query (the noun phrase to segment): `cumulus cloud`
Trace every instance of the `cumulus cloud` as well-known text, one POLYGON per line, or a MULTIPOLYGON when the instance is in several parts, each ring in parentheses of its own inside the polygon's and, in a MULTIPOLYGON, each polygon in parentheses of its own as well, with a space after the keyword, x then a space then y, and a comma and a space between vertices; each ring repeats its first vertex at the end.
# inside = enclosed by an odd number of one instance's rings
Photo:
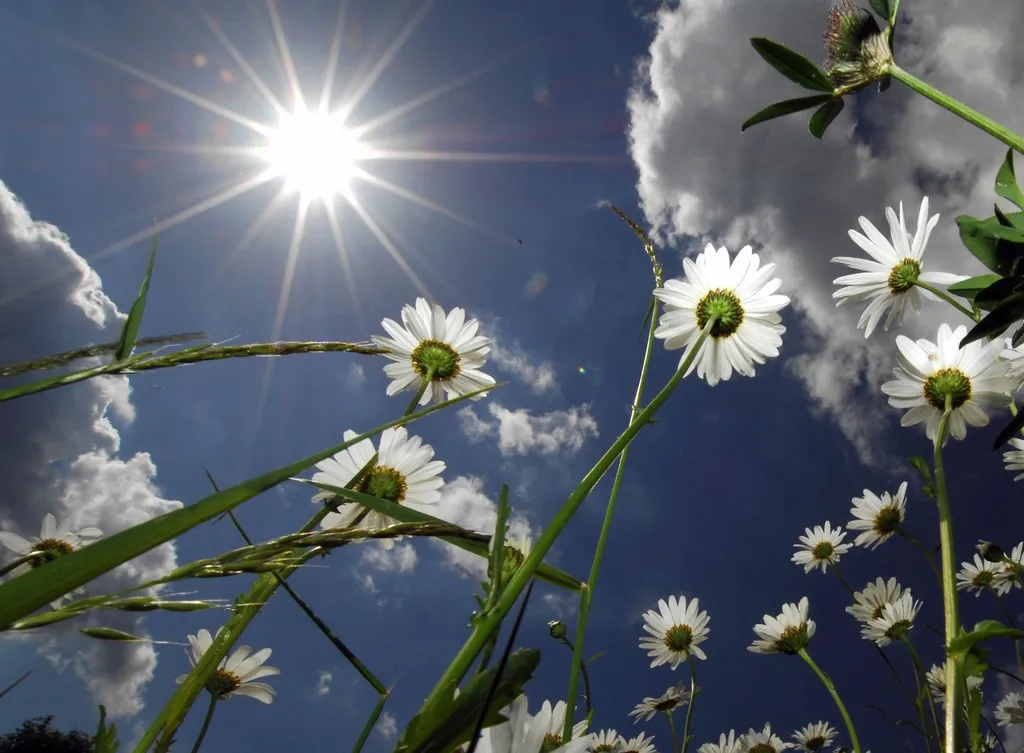
MULTIPOLYGON (((829 261, 835 255, 861 255, 846 234, 862 214, 884 228, 884 207, 903 201, 913 218, 923 193, 931 197, 932 211, 942 215, 925 257, 926 268, 964 274, 983 272, 961 245, 953 218, 962 212, 986 216, 991 212, 993 178, 1006 148, 897 83, 879 97, 868 91, 852 100, 821 142, 808 136, 805 114, 772 121, 741 134, 738 127, 748 116, 772 102, 801 95, 797 89, 762 61, 750 47, 749 37, 764 35, 815 57, 825 56, 818 45, 828 6, 818 0, 767 3, 756 0, 685 0, 657 12, 649 54, 639 65, 628 103, 630 151, 639 171, 638 188, 643 210, 657 237, 687 249, 702 248, 706 239, 733 251, 750 242, 778 267, 806 341, 794 344, 792 330, 783 348, 792 372, 802 381, 816 406, 835 420, 867 464, 886 460, 877 440, 880 416, 894 417, 877 389, 894 364, 893 332, 879 332, 867 343, 855 329, 859 306, 834 309, 832 280, 843 272, 829 261)), ((905 6, 896 50, 900 65, 1017 131, 1024 130, 1024 114, 1014 105, 1024 94, 1024 55, 1013 37, 1024 22, 1024 5, 996 0, 937 0, 905 6)), ((967 323, 950 309, 934 303, 919 319, 911 316, 904 331, 912 337, 934 337, 939 322, 967 323)))
POLYGON ((317 676, 317 681, 315 687, 315 691, 316 695, 325 695, 329 693, 331 689, 331 684, 333 679, 333 675, 332 671, 322 670, 316 672, 317 676))
POLYGON ((589 403, 567 409, 536 415, 525 409, 510 410, 493 401, 487 404, 488 413, 495 420, 488 421, 479 417, 472 406, 461 409, 457 413, 463 433, 472 441, 480 441, 488 437, 497 436, 499 449, 504 456, 535 454, 547 455, 563 452, 570 454, 576 453, 587 439, 598 436, 597 422, 590 412, 589 403))
POLYGON ((417 560, 416 551, 410 543, 401 543, 395 545, 392 549, 388 550, 373 544, 363 545, 359 562, 361 566, 380 571, 395 572, 403 573, 412 571, 415 567, 417 560))
POLYGON ((535 394, 540 394, 555 390, 558 388, 554 366, 549 362, 535 363, 517 342, 506 344, 493 339, 489 357, 499 368, 516 376, 535 394))
POLYGON ((396 736, 398 731, 397 720, 394 714, 385 710, 380 716, 375 727, 376 731, 387 740, 391 740, 396 736))
MULTIPOLYGON (((105 377, 0 405, 0 417, 5 429, 0 435, 0 526, 25 535, 37 534, 42 516, 51 511, 59 520, 69 516, 75 527, 96 526, 109 534, 180 507, 180 502, 163 499, 154 483, 156 468, 148 453, 120 456, 120 436, 114 422, 129 423, 134 417, 128 382, 124 377, 105 377)), ((25 360, 93 343, 115 341, 124 316, 103 292, 100 278, 56 227, 33 219, 11 191, 0 181, 0 257, 4 262, 4 274, 0 278, 0 308, 5 324, 0 330, 0 352, 4 361, 25 360), (15 294, 44 278, 56 281, 26 297, 15 294)), ((141 695, 157 664, 153 646, 144 643, 82 642, 65 629, 56 632, 40 650, 58 666, 70 666, 113 717, 135 714, 142 708, 141 695)), ((93 592, 116 592, 160 575, 176 565, 175 547, 168 543, 124 565, 94 583, 93 592)), ((103 615, 103 624, 136 634, 144 634, 142 617, 116 613, 103 615)))

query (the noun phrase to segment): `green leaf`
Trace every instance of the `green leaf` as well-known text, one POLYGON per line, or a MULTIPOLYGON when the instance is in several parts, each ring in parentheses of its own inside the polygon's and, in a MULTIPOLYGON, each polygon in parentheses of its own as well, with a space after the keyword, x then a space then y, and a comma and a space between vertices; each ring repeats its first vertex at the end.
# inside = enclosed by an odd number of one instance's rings
POLYGON ((975 305, 989 312, 997 307, 1000 303, 1014 293, 1022 281, 1021 277, 1004 277, 998 279, 977 293, 974 298, 975 305))
POLYGON ((747 119, 741 126, 741 133, 752 126, 766 121, 809 109, 817 106, 833 98, 831 94, 821 94, 812 96, 781 101, 768 106, 747 119))
POLYGON ((138 296, 131 308, 122 330, 118 345, 114 355, 114 361, 118 362, 127 359, 133 351, 144 312, 157 249, 157 236, 154 231, 147 268, 138 296))
MULTIPOLYGON (((966 215, 960 215, 956 220, 962 241, 969 251, 985 266, 992 271, 1004 276, 1010 274, 1015 260, 1024 254, 1024 235, 1014 228, 1003 227, 995 216, 982 221, 966 215)), ((1024 218, 1023 213, 1011 213, 1005 216, 1016 224, 1019 218, 1024 218)))
POLYGON ((493 385, 435 405, 379 426, 351 439, 211 495, 189 506, 160 516, 82 547, 8 581, 0 583, 0 629, 6 629, 14 622, 120 565, 247 501, 357 442, 374 437, 386 428, 405 424, 495 388, 493 385))
POLYGON ((511 654, 497 681, 494 695, 485 709, 485 703, 495 681, 497 668, 492 668, 473 677, 461 691, 458 697, 438 708, 429 720, 418 715, 410 721, 398 747, 406 753, 446 753, 470 739, 477 720, 485 713, 484 727, 502 723, 506 719, 498 712, 522 694, 524 685, 532 676, 540 660, 540 652, 535 649, 523 649, 511 654))
POLYGON ((1015 322, 1024 317, 1024 292, 1016 292, 1005 299, 977 324, 969 332, 961 341, 959 347, 961 348, 970 343, 986 337, 1000 335, 1015 322))
POLYGON ((947 655, 955 657, 961 657, 967 654, 977 644, 988 639, 1003 637, 1018 640, 1024 637, 1024 630, 1008 627, 995 620, 986 620, 976 624, 971 632, 966 632, 962 627, 959 635, 951 642, 947 649, 947 655))
POLYGON ((992 450, 996 451, 1006 443, 1024 427, 1024 410, 1018 409, 1017 413, 1005 427, 1000 431, 993 444, 992 450))
POLYGON ((123 631, 107 627, 91 627, 81 629, 80 632, 86 636, 102 640, 133 642, 147 641, 147 639, 139 637, 123 631))
POLYGON ((988 274, 984 275, 976 276, 949 286, 947 289, 950 293, 969 300, 973 300, 977 293, 1003 278, 996 274, 988 274))
POLYGON ((920 476, 922 484, 922 490, 930 499, 935 499, 935 489, 930 467, 927 461, 923 457, 916 456, 908 459, 908 463, 916 470, 920 476))
POLYGON ((588 665, 590 664, 602 656, 603 656, 603 651, 598 651, 584 662, 588 665))
POLYGON ((1001 197, 1013 203, 1020 209, 1024 209, 1024 195, 1016 183, 1013 160, 1014 149, 1010 148, 997 174, 995 185, 995 192, 1001 197))
POLYGON ((788 79, 804 88, 819 91, 832 93, 835 87, 823 71, 807 58, 783 45, 766 38, 756 37, 751 39, 751 43, 757 53, 774 68, 788 79))
POLYGON ((816 138, 821 139, 831 122, 841 113, 844 108, 844 100, 840 97, 833 97, 812 114, 808 126, 810 133, 816 138))
POLYGON ((96 734, 93 741, 95 753, 117 753, 119 749, 116 724, 111 723, 109 727, 106 724, 106 713, 104 705, 99 705, 99 712, 100 716, 96 734))
POLYGON ((891 0, 891 1, 888 19, 890 26, 895 26, 900 0, 891 0))
POLYGON ((890 16, 890 10, 888 0, 869 0, 871 8, 875 11, 875 13, 887 23, 889 22, 890 16))
MULTIPOLYGON (((403 523, 423 523, 448 524, 447 522, 418 510, 386 500, 374 497, 355 490, 322 483, 306 479, 293 479, 299 482, 311 485, 357 503, 403 523)), ((538 577, 554 585, 577 592, 583 588, 581 581, 543 562, 537 572, 538 577)), ((486 543, 455 537, 439 536, 438 539, 486 559, 490 557, 489 547, 486 543)))

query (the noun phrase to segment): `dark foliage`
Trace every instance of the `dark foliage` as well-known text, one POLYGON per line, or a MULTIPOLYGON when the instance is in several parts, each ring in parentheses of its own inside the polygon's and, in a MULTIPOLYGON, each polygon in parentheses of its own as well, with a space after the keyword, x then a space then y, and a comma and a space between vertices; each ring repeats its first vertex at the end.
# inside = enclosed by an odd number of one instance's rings
POLYGON ((52 727, 53 716, 46 716, 24 721, 16 731, 0 736, 0 753, 95 753, 92 737, 78 730, 65 733, 52 727))

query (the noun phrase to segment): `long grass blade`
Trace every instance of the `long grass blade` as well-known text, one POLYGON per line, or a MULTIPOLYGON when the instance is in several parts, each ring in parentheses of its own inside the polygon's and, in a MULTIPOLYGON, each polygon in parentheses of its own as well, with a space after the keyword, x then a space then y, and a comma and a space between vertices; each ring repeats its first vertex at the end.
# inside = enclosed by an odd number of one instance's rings
POLYGON ((114 360, 119 362, 128 359, 135 347, 136 340, 144 312, 153 270, 158 244, 157 235, 154 231, 146 273, 143 279, 137 299, 133 304, 126 319, 117 348, 114 354, 114 360))

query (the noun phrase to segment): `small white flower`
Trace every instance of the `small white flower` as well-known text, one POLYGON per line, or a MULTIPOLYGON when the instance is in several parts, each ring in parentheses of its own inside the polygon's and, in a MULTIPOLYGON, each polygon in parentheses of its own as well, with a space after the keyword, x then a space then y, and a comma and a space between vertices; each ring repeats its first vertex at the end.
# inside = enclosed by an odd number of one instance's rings
POLYGON ((699 611, 699 600, 695 598, 688 603, 686 598, 670 596, 667 602, 663 599, 658 602, 659 612, 650 610, 643 615, 645 623, 643 629, 651 635, 641 637, 639 646, 653 659, 651 664, 652 668, 668 662, 673 670, 691 655, 703 660, 707 657, 699 645, 707 638, 709 618, 706 611, 699 611))
POLYGON ((939 327, 936 344, 922 339, 915 342, 902 335, 896 337, 898 366, 892 371, 897 379, 882 384, 881 391, 889 397, 889 405, 899 409, 908 409, 901 419, 902 427, 926 422, 926 436, 933 441, 943 412, 947 395, 951 398, 952 411, 949 420, 949 436, 959 440, 965 438, 967 425, 981 427, 988 424, 989 417, 985 409, 1004 409, 1009 403, 1008 393, 1015 385, 1006 375, 1008 364, 998 359, 1002 342, 998 340, 988 342, 974 341, 961 349, 959 344, 968 332, 964 325, 953 330, 945 323, 939 327))
POLYGON ((832 745, 832 741, 838 734, 837 730, 826 722, 822 721, 817 723, 811 723, 794 733, 791 737, 796 741, 793 747, 797 749, 814 753, 832 745))
POLYGON ((733 729, 727 734, 720 734, 719 743, 706 743, 700 746, 697 753, 741 753, 743 746, 743 735, 737 738, 733 729))
POLYGON ((753 630, 760 637, 747 648, 752 652, 764 654, 776 653, 795 654, 804 648, 815 633, 816 625, 809 617, 809 603, 807 597, 803 597, 798 604, 783 604, 782 613, 775 617, 764 615, 764 623, 756 625, 753 630))
POLYGON ((771 731, 770 723, 766 723, 764 729, 759 732, 752 728, 742 737, 741 753, 781 753, 785 750, 794 746, 790 743, 785 742, 771 731))
MULTIPOLYGON (((254 681, 261 678, 279 674, 279 669, 265 665, 273 651, 268 648, 253 653, 249 646, 240 646, 235 649, 231 655, 221 660, 217 668, 206 684, 206 688, 218 701, 234 696, 245 696, 253 698, 265 704, 271 704, 276 692, 269 684, 254 681)), ((194 667, 211 647, 213 640, 208 630, 202 628, 195 636, 187 635, 191 646, 191 652, 186 651, 190 664, 194 667)), ((181 675, 176 680, 179 685, 183 682, 189 675, 181 675)))
POLYGON ((883 606, 881 616, 870 620, 863 628, 862 635, 865 639, 874 641, 880 648, 889 645, 892 640, 898 640, 913 627, 913 622, 921 607, 921 602, 914 600, 908 589, 900 598, 883 606))
MULTIPOLYGON (((1015 449, 1004 452, 1003 460, 1007 471, 1024 471, 1024 439, 1012 438, 1007 443, 1015 449)), ((1018 481, 1024 478, 1024 472, 1014 476, 1014 481, 1018 481)))
POLYGON ((453 308, 446 316, 444 310, 437 304, 430 305, 424 298, 417 298, 415 306, 405 305, 402 311, 403 326, 390 319, 384 319, 381 324, 391 337, 375 336, 371 338, 375 345, 388 351, 385 356, 394 362, 383 367, 385 374, 393 380, 386 389, 389 396, 405 391, 417 391, 429 371, 433 369, 432 383, 418 402, 425 406, 432 399, 436 402, 443 402, 445 393, 451 399, 495 384, 495 380, 480 371, 490 350, 490 339, 476 334, 480 323, 474 319, 467 320, 463 308, 453 308))
POLYGON ((907 482, 903 482, 894 497, 887 492, 883 492, 880 497, 865 488, 863 492, 864 496, 860 498, 853 498, 851 512, 855 519, 847 523, 847 529, 864 531, 854 540, 854 545, 876 548, 890 538, 899 528, 905 518, 907 482))
POLYGON ((588 753, 617 753, 625 743, 625 739, 618 735, 616 729, 607 729, 594 733, 590 733, 588 742, 589 746, 588 753))
MULTIPOLYGON (((539 724, 541 720, 547 719, 546 727, 542 725, 544 733, 541 751, 547 751, 556 749, 562 746, 562 736, 567 704, 563 701, 559 701, 552 706, 550 701, 544 700, 541 709, 535 717, 535 723, 539 724)), ((587 720, 582 720, 574 725, 572 729, 572 741, 588 741, 587 730, 587 720)))
POLYGON ((793 562, 804 567, 805 573, 818 568, 824 573, 829 565, 837 564, 841 556, 848 552, 852 545, 842 543, 846 535, 840 526, 832 530, 829 520, 823 526, 815 526, 813 530, 809 528, 805 528, 805 535, 799 537, 800 543, 794 545, 798 550, 792 557, 793 562))
POLYGON ((854 604, 844 609, 862 623, 867 623, 882 616, 885 605, 898 601, 903 593, 910 594, 910 589, 903 590, 894 577, 890 578, 887 582, 880 577, 873 583, 869 582, 862 591, 854 593, 854 604))
MULTIPOLYGON (((417 436, 410 437, 404 427, 392 427, 381 432, 377 462, 356 486, 355 490, 429 513, 440 499, 440 489, 444 482, 440 475, 446 467, 444 462, 431 460, 435 451, 417 436)), ((375 450, 371 440, 365 439, 360 442, 317 464, 318 472, 313 475, 312 481, 344 488, 372 458, 375 450)), ((323 529, 351 527, 365 513, 358 525, 360 529, 375 530, 387 527, 395 522, 392 518, 353 502, 345 502, 326 515, 321 523, 323 529)), ((322 490, 311 498, 313 502, 333 500, 336 495, 322 490)), ((381 546, 387 550, 394 546, 393 539, 380 539, 381 546)), ((344 439, 349 440, 359 435, 350 430, 345 432, 344 439)))
POLYGON ((689 693, 684 684, 680 683, 667 689, 661 697, 647 697, 630 712, 629 716, 635 716, 635 722, 648 721, 659 712, 670 713, 690 700, 689 693))
POLYGON ((653 743, 653 736, 648 737, 642 732, 637 736, 625 741, 619 751, 619 753, 658 753, 653 743))
POLYGON ((902 201, 900 202, 898 220, 893 208, 886 208, 892 242, 886 239, 869 220, 862 216, 858 219, 865 235, 852 229, 848 231, 850 238, 873 258, 837 257, 830 260, 861 271, 838 278, 833 283, 842 287, 833 294, 833 298, 838 299, 837 307, 849 302, 870 301, 861 316, 857 326, 865 330, 865 339, 870 336, 887 310, 889 314, 883 327, 887 331, 894 320, 901 325, 908 304, 919 313, 921 309, 921 298, 931 301, 939 300, 934 294, 915 285, 917 280, 932 285, 949 285, 967 278, 949 273, 923 271, 923 254, 931 232, 939 220, 939 215, 928 216, 928 197, 924 197, 920 207, 916 232, 912 235, 907 230, 902 201))
POLYGON ((1024 725, 1024 700, 1017 692, 1010 692, 997 705, 994 713, 998 721, 998 726, 1020 725, 1024 725))
MULTIPOLYGON (((545 743, 552 743, 548 736, 553 728, 553 716, 557 707, 553 708, 549 702, 545 702, 535 716, 528 714, 528 698, 524 695, 520 695, 508 706, 500 711, 507 721, 484 729, 476 748, 479 753, 541 753, 542 749, 546 753, 586 753, 589 740, 588 736, 580 736, 565 744, 551 748, 545 747, 545 743)), ((564 722, 564 702, 561 716, 564 722)))
MULTIPOLYGON (((932 699, 944 706, 945 704, 945 691, 946 687, 945 666, 932 665, 926 674, 926 680, 932 699)), ((969 676, 965 679, 968 690, 974 690, 979 689, 983 681, 983 677, 973 676, 969 676)))
POLYGON ((997 575, 1002 571, 1002 565, 986 561, 978 554, 974 554, 974 564, 967 562, 962 562, 962 568, 957 574, 957 590, 967 590, 974 593, 977 598, 984 590, 995 589, 997 575))
POLYGON ((771 277, 775 264, 760 265, 760 260, 749 245, 742 248, 730 264, 730 254, 724 246, 717 250, 710 243, 695 260, 683 259, 685 280, 669 280, 653 293, 665 304, 655 336, 664 340, 667 350, 685 348, 680 365, 711 316, 717 314, 718 319, 705 343, 686 373, 696 370, 699 378, 706 379, 710 387, 729 379, 734 371, 746 376, 755 376, 754 364, 764 364, 767 358, 778 356, 784 330, 778 312, 791 302, 788 297, 774 294, 781 284, 781 279, 771 277))
POLYGON ((1021 588, 1024 577, 1024 541, 1016 545, 1007 557, 1009 561, 1005 560, 998 565, 1000 569, 997 573, 993 587, 998 595, 1005 595, 1014 587, 1021 588))

